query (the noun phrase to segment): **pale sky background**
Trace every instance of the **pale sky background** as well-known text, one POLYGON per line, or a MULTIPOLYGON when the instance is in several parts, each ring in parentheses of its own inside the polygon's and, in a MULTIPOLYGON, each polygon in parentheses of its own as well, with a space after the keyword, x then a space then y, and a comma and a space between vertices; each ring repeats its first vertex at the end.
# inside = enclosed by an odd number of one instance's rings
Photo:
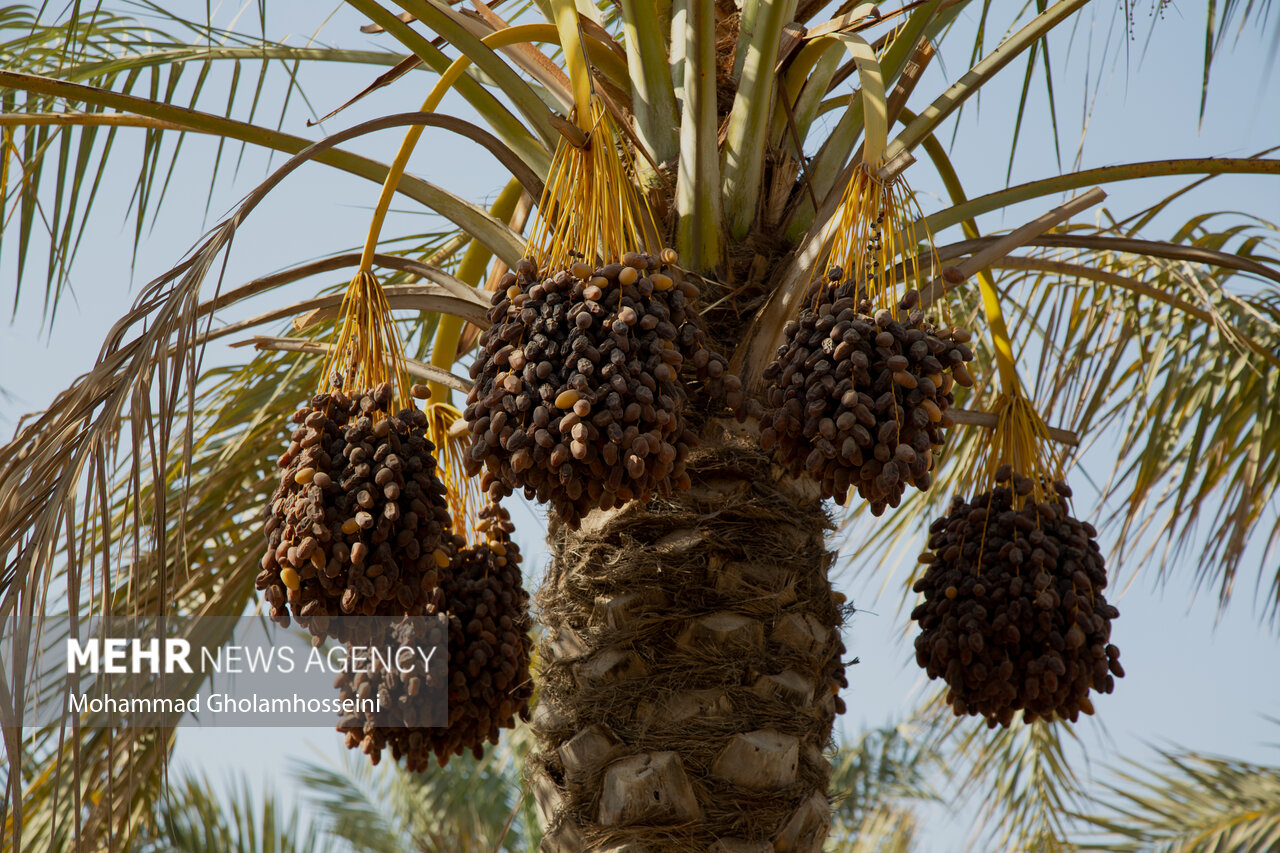
MULTIPOLYGON (((1231 606, 1219 615, 1212 590, 1192 601, 1190 560, 1172 567, 1173 580, 1161 586, 1153 570, 1137 575, 1115 602, 1122 613, 1113 630, 1127 673, 1114 694, 1097 700, 1099 717, 1077 727, 1094 761, 1079 772, 1104 777, 1121 756, 1149 762, 1151 745, 1178 744, 1204 751, 1279 763, 1280 728, 1263 717, 1280 715, 1280 643, 1252 604, 1254 570, 1265 558, 1255 550, 1231 606)), ((1053 44, 1064 170, 1072 167, 1086 114, 1089 122, 1080 153, 1082 167, 1173 157, 1247 155, 1280 143, 1280 78, 1266 63, 1274 29, 1250 30, 1225 46, 1214 70, 1206 119, 1197 119, 1204 31, 1202 5, 1183 1, 1170 7, 1144 52, 1149 12, 1144 0, 1137 10, 1138 37, 1127 52, 1108 3, 1098 3, 1056 34, 1053 44)), ((249 149, 236 169, 234 153, 224 161, 213 198, 207 199, 213 142, 190 136, 160 219, 150 225, 131 267, 132 215, 127 213, 137 155, 118 150, 54 326, 41 326, 41 271, 30 269, 15 316, 0 333, 0 431, 10 434, 20 414, 41 408, 91 364, 112 321, 125 311, 141 285, 179 261, 192 244, 282 159, 249 149)), ((226 286, 362 242, 377 186, 316 164, 291 175, 240 229, 230 256, 226 286)), ((851 581, 843 567, 835 572, 836 583, 862 611, 845 630, 846 645, 862 662, 849 670, 848 710, 839 727, 847 735, 895 721, 912 709, 925 686, 904 637, 897 585, 878 598, 884 575, 851 581)), ((343 750, 337 733, 321 729, 202 730, 188 727, 180 734, 175 763, 220 777, 240 772, 255 782, 287 788, 287 759, 298 756, 335 761, 343 750)), ((952 157, 971 197, 1003 187, 1022 71, 1017 62, 964 113, 952 157)), ((409 169, 474 200, 491 199, 506 181, 500 167, 477 147, 429 129, 409 169)), ((1147 229, 1146 237, 1162 238, 1196 210, 1242 210, 1280 222, 1280 186, 1274 178, 1229 177, 1213 180, 1147 229)), ((351 47, 391 45, 390 38, 358 34, 361 19, 348 9, 292 0, 268 3, 267 34, 300 44, 327 19, 320 40, 351 47)), ((1058 173, 1051 138, 1043 129, 1043 87, 1033 88, 1011 184, 1058 173)), ((382 113, 416 109, 435 76, 417 71, 326 124, 329 133, 382 113)), ((369 82, 347 65, 314 70, 302 82, 313 109, 322 115, 369 82)), ((954 37, 918 87, 911 105, 917 109, 968 68, 967 37, 954 37)), ((1185 184, 1187 179, 1163 179, 1142 185, 1109 185, 1107 205, 1120 219, 1185 184)), ((531 590, 549 558, 542 542, 545 515, 536 507, 515 511, 531 590)), ((985 232, 1014 227, 1055 203, 1047 199, 978 222, 985 232)), ((384 235, 430 230, 434 224, 400 200, 384 235)), ((941 189, 924 163, 908 173, 928 213, 941 189)), ((356 149, 389 161, 401 134, 394 130, 364 139, 356 149)), ((952 850, 964 847, 954 823, 930 831, 921 850, 952 850)), ((15 279, 14 247, 9 243, 0 257, 0 299, 11 305, 15 279)), ((281 128, 313 139, 323 135, 321 128, 305 128, 306 106, 296 98, 281 128)), ((1077 473, 1075 509, 1086 518, 1096 511, 1094 493, 1077 473)), ((338 282, 333 278, 291 285, 273 305, 338 282)), ((1086 465, 1091 475, 1104 478, 1111 449, 1104 440, 1086 465)), ((276 70, 261 109, 273 108, 283 90, 283 75, 276 70)), ((202 19, 204 3, 180 2, 168 6, 202 19)), ((226 363, 237 354, 220 347, 210 351, 205 363, 226 363)), ((122 129, 117 147, 139 143, 141 132, 122 129)), ((216 7, 213 20, 226 25, 236 13, 229 7, 216 7)), ((1275 573, 1277 554, 1266 556, 1264 574, 1275 573)), ((1113 564, 1124 585, 1133 573, 1113 564)), ((246 316, 251 309, 238 309, 224 319, 246 316)), ((938 136, 949 141, 954 121, 938 136)), ((454 98, 445 108, 465 111, 454 98)), ((960 239, 944 232, 938 243, 960 239)))

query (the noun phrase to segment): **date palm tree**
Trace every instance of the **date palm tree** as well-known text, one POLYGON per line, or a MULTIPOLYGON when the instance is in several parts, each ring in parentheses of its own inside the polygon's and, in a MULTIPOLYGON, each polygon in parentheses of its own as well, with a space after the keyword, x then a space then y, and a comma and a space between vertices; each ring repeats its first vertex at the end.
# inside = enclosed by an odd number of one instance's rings
MULTIPOLYGON (((235 283, 218 274, 240 228, 270 228, 253 213, 263 198, 287 195, 292 171, 326 168, 382 183, 448 223, 440 232, 381 241, 372 257, 396 310, 418 374, 461 390, 467 382, 448 372, 474 339, 462 324, 484 325, 482 290, 523 256, 523 234, 583 75, 618 111, 641 189, 699 293, 708 332, 758 398, 764 370, 821 264, 841 197, 875 129, 885 137, 884 168, 931 175, 947 196, 922 221, 938 239, 937 261, 964 282, 945 291, 951 315, 976 332, 975 389, 958 400, 974 427, 955 431, 932 490, 910 496, 841 557, 865 564, 883 548, 901 550, 943 507, 976 457, 998 393, 996 350, 1020 360, 1039 406, 1068 442, 1113 429, 1130 433, 1108 488, 1121 499, 1117 548, 1154 542, 1179 551, 1196 546, 1200 515, 1217 530, 1200 556, 1201 576, 1228 596, 1264 526, 1280 473, 1275 388, 1280 387, 1280 280, 1269 222, 1196 216, 1163 241, 1147 233, 1178 193, 1147 210, 1085 216, 1102 184, 1165 176, 1276 175, 1280 161, 1262 156, 1154 161, 1069 171, 971 196, 970 164, 952 162, 938 132, 1001 73, 1024 73, 1024 96, 1049 70, 1054 36, 1101 12, 1084 0, 1017 5, 921 0, 893 9, 805 0, 445 3, 440 0, 346 0, 380 41, 377 48, 299 46, 187 19, 149 2, 123 12, 77 6, 55 21, 24 5, 0 9, 0 117, 5 246, 22 271, 35 264, 36 234, 48 235, 46 314, 54 318, 74 255, 126 138, 145 139, 135 205, 137 234, 172 197, 179 148, 192 133, 219 139, 218 155, 250 145, 291 157, 167 273, 150 282, 111 331, 95 363, 0 449, 0 634, 16 639, 0 683, 8 715, 33 691, 56 690, 60 673, 25 670, 29 650, 95 617, 217 646, 254 604, 262 509, 285 415, 315 387, 327 327, 300 320, 283 335, 254 334, 288 317, 330 318, 340 298, 324 275, 359 264, 360 252, 337 252, 235 283), (286 132, 279 121, 313 65, 345 62, 370 91, 447 73, 470 118, 405 109, 320 138, 286 132), (460 134, 495 155, 511 181, 487 209, 433 184, 431 163, 412 159, 407 172, 362 153, 374 131, 419 127, 460 134), (977 218, 1026 202, 1053 210, 1006 235, 982 235, 977 218), (205 370, 201 355, 213 341, 251 341, 260 349, 251 360, 205 370), (963 14, 979 17, 978 31, 939 84, 927 71, 956 38, 963 14), (276 74, 287 79, 285 98, 267 111, 262 103, 276 74), (556 54, 567 7, 579 36, 556 54)), ((831 513, 811 481, 784 475, 761 447, 754 427, 690 410, 702 433, 686 491, 589 515, 576 529, 552 514, 548 535, 554 559, 540 594, 544 627, 528 787, 545 826, 545 850, 821 850, 832 820, 826 748, 838 710, 843 603, 829 584, 831 513)), ((6 843, 16 849, 123 848, 143 824, 174 739, 173 728, 110 730, 87 720, 21 735, 6 717, 6 843)), ((1010 819, 1009 845, 1065 850, 1052 773, 1010 819)), ((1041 723, 991 735, 982 760, 1008 769, 1015 755, 1059 767, 1059 728, 1041 723)), ((1275 614, 1280 578, 1258 574, 1275 614)), ((1209 28, 1261 9, 1231 5, 1209 28)), ((981 738, 961 721, 946 736, 981 738)))

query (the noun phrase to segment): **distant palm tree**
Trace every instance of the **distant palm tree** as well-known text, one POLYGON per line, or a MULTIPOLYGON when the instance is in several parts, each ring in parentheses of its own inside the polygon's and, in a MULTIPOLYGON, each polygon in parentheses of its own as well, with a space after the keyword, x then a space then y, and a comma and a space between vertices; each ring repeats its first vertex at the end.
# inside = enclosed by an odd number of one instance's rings
POLYGON ((132 853, 202 853, 214 850, 238 853, 325 853, 339 849, 314 823, 309 824, 301 818, 296 806, 286 812, 280 808, 277 792, 268 789, 258 794, 245 779, 239 779, 222 792, 209 778, 188 774, 173 779, 157 800, 155 807, 133 842, 132 853))
POLYGON ((362 756, 353 756, 340 765, 312 763, 296 765, 295 778, 330 835, 359 853, 397 853, 410 850, 425 853, 498 853, 537 850, 541 833, 533 803, 522 793, 521 768, 533 740, 527 727, 520 727, 505 747, 478 760, 469 755, 452 760, 448 767, 430 773, 412 774, 397 768, 371 768, 362 756))
MULTIPOLYGON (((220 155, 244 143, 295 156, 172 270, 147 285, 113 330, 93 367, 0 447, 0 634, 33 641, 107 614, 216 647, 230 637, 253 602, 261 526, 283 416, 317 385, 320 326, 258 341, 269 350, 238 366, 201 371, 201 347, 326 304, 288 294, 287 284, 355 265, 355 253, 332 255, 213 292, 215 273, 233 239, 264 195, 288 195, 283 175, 309 161, 381 183, 390 168, 358 151, 372 130, 427 122, 484 143, 515 176, 488 211, 412 174, 394 184, 403 197, 450 220, 444 232, 382 242, 375 261, 389 286, 428 279, 428 298, 393 293, 392 306, 427 310, 403 327, 412 354, 451 367, 461 326, 448 309, 476 317, 476 299, 454 285, 481 286, 523 253, 522 228, 575 93, 561 68, 518 42, 496 52, 481 40, 559 41, 556 27, 510 32, 499 13, 523 24, 566 10, 565 0, 479 4, 465 12, 439 0, 396 0, 403 17, 371 0, 346 1, 397 43, 378 50, 287 44, 180 18, 166 6, 141 4, 132 16, 78 3, 55 21, 35 5, 0 8, 0 92, 6 244, 24 270, 48 233, 46 312, 52 319, 105 172, 120 163, 125 138, 142 137, 135 234, 172 198, 177 146, 190 132, 218 138, 220 155), (373 89, 423 66, 439 74, 450 64, 444 48, 473 62, 454 87, 490 132, 436 117, 390 116, 318 142, 277 129, 309 66, 336 61, 373 89), (221 311, 254 304, 251 320, 211 327, 221 311), (259 104, 276 74, 289 81, 282 101, 259 104)), ((763 371, 820 264, 828 225, 873 123, 892 129, 884 162, 935 172, 948 195, 926 220, 934 235, 959 227, 964 238, 938 248, 939 261, 976 281, 946 291, 951 314, 1036 369, 1035 396, 1043 411, 1086 436, 1114 428, 1127 434, 1109 489, 1125 502, 1117 527, 1120 544, 1192 548, 1199 520, 1216 529, 1198 560, 1201 579, 1229 594, 1280 485, 1280 287, 1270 222, 1197 214, 1165 241, 1144 236, 1179 192, 1146 211, 1088 219, 1068 211, 1008 241, 978 233, 976 216, 1104 183, 1161 176, 1276 175, 1280 162, 1265 156, 1161 161, 1070 172, 968 198, 974 182, 935 133, 1011 62, 1025 70, 1024 96, 1049 68, 1049 36, 1076 23, 1089 0, 1010 4, 923 0, 892 10, 806 0, 623 0, 578 4, 594 84, 624 116, 640 182, 701 296, 707 328, 757 396, 763 371), (973 65, 938 91, 918 91, 924 68, 958 38, 973 65), (1008 314, 1010 333, 983 318, 979 288, 1008 314), (979 19, 976 40, 955 25, 963 13, 979 19)), ((578 530, 551 519, 554 564, 542 594, 546 624, 530 791, 549 830, 540 848, 564 852, 634 842, 631 850, 820 850, 832 820, 825 746, 834 723, 837 607, 827 580, 826 516, 811 482, 777 475, 750 430, 709 420, 688 492, 595 515, 578 530), (698 672, 698 692, 672 660, 681 640, 728 626, 756 647, 698 672), (756 772, 727 779, 710 765, 732 747, 751 754, 756 772), (810 651, 789 649, 783 615, 816 626, 810 651), (645 767, 676 793, 640 806, 645 767), (769 728, 739 710, 766 706, 769 728), (620 645, 618 627, 643 628, 620 645)), ((109 731, 86 720, 79 728, 46 727, 24 740, 8 727, 6 843, 21 849, 121 848, 145 826, 174 738, 173 729, 109 731)), ((1074 791, 1056 726, 1035 724, 983 736, 962 722, 947 743, 980 756, 1009 849, 1068 849, 1062 791, 1074 791)), ((912 495, 845 558, 901 547, 943 508, 983 442, 982 430, 956 431, 932 491, 912 495)), ((959 401, 980 420, 999 392, 991 345, 977 347, 977 390, 959 401)), ((59 686, 58 672, 23 673, 21 654, 6 664, 0 697, 59 686)), ((1227 20, 1262 20, 1265 4, 1230 4, 1209 21, 1214 40, 1227 20)), ((879 823, 901 840, 904 818, 886 806, 839 819, 879 823)), ((1102 21, 1124 12, 1099 3, 1102 21)), ((232 174, 220 156, 215 182, 232 174)), ((1280 578, 1258 574, 1273 593, 1280 578)))

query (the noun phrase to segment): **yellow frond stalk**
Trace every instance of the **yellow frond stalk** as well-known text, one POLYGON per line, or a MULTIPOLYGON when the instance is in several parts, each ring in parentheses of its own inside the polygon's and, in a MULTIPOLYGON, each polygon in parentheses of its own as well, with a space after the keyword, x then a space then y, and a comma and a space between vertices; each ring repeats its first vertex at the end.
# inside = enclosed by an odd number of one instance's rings
POLYGON ((581 149, 566 137, 558 144, 538 210, 538 218, 528 243, 528 254, 536 260, 542 269, 551 270, 567 267, 577 258, 604 263, 616 260, 626 251, 653 251, 657 249, 657 227, 647 201, 637 190, 633 178, 634 169, 629 151, 620 144, 618 129, 599 96, 592 98, 587 142, 581 149))
MULTIPOLYGON (((880 179, 867 163, 857 165, 843 195, 825 266, 814 271, 816 279, 821 280, 831 268, 839 267, 842 281, 855 281, 874 307, 895 309, 897 301, 906 290, 924 287, 940 267, 932 235, 926 224, 922 240, 915 223, 924 221, 923 213, 904 177, 900 175, 887 180, 880 179), (923 256, 930 263, 921 263, 923 256)), ((938 300, 945 312, 945 300, 938 300)))
POLYGON ((1003 465, 1009 465, 1013 472, 1032 479, 1033 487, 1030 495, 1014 497, 1016 508, 1028 501, 1040 502, 1056 498, 1051 488, 1054 482, 1064 480, 1061 458, 1050 438, 1047 425, 1030 400, 1020 392, 999 394, 992 410, 997 417, 997 425, 990 433, 979 462, 966 476, 961 492, 975 494, 994 486, 997 470, 1003 465))
POLYGON ((319 390, 323 392, 336 387, 343 389, 345 393, 371 391, 384 382, 393 383, 400 408, 412 407, 411 386, 406 372, 404 351, 385 293, 374 275, 362 269, 355 275, 344 296, 337 327, 321 377, 319 390))
POLYGON ((464 536, 471 546, 483 542, 480 514, 485 497, 479 486, 478 479, 469 478, 465 473, 464 457, 469 447, 466 432, 453 432, 454 425, 462 419, 462 412, 447 403, 431 402, 424 408, 428 419, 426 430, 427 438, 434 444, 439 476, 447 491, 446 497, 453 523, 453 532, 464 536))

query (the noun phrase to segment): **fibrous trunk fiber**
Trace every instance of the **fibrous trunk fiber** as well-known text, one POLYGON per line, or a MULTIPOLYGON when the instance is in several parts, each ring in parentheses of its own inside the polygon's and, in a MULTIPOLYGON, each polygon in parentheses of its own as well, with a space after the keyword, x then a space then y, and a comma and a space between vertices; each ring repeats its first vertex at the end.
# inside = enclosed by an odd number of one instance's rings
POLYGON ((818 853, 828 830, 830 765, 825 756, 844 679, 840 630, 844 611, 826 576, 832 556, 823 543, 829 524, 812 483, 791 480, 775 468, 741 427, 712 421, 688 463, 694 487, 670 497, 589 515, 577 530, 552 522, 554 562, 538 598, 547 631, 539 652, 539 697, 533 723, 540 744, 532 764, 530 783, 548 832, 541 848, 548 853, 674 851, 818 853))

